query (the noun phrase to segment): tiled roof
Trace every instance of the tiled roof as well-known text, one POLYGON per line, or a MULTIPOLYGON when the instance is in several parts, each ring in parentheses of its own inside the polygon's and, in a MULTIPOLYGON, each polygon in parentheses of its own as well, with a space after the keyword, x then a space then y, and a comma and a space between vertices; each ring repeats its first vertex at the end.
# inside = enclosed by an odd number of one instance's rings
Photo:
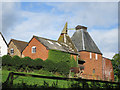
POLYGON ((57 41, 44 38, 43 37, 33 36, 35 38, 40 42, 46 47, 47 47, 47 49, 59 50, 65 52, 67 52, 73 54, 79 54, 73 50, 75 49, 73 49, 68 45, 65 43, 59 42, 57 41))
POLYGON ((71 38, 71 39, 76 47, 78 51, 88 51, 96 53, 103 54, 101 52, 95 43, 92 39, 88 32, 86 31, 88 30, 81 29, 80 30, 76 30, 76 31, 71 38))
POLYGON ((26 46, 28 43, 26 42, 13 39, 11 39, 9 43, 9 45, 12 41, 14 44, 14 46, 15 44, 17 48, 21 53, 22 51, 26 46))

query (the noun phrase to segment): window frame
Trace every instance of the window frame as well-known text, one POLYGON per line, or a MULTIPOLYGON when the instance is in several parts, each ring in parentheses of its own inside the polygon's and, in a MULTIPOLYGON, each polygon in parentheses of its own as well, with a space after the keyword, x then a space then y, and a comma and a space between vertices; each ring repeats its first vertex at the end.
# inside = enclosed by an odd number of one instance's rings
POLYGON ((32 53, 36 53, 36 46, 32 46, 32 53))
POLYGON ((95 54, 95 59, 98 60, 98 54, 95 54))
POLYGON ((13 55, 14 53, 14 49, 12 47, 10 50, 10 54, 13 55))
POLYGON ((90 61, 92 58, 92 52, 90 52, 90 61))
POLYGON ((93 74, 95 74, 95 69, 93 69, 93 74))

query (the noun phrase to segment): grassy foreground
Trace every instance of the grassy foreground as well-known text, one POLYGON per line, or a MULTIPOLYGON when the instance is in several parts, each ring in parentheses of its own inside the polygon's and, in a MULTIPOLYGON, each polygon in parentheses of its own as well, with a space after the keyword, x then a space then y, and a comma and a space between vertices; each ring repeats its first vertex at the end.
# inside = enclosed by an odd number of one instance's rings
MULTIPOLYGON (((27 85, 35 86, 33 85, 41 86, 46 85, 51 87, 52 86, 56 84, 60 87, 58 88, 67 88, 71 87, 69 86, 72 82, 71 81, 67 81, 59 80, 60 81, 51 79, 38 78, 28 77, 20 76, 16 78, 13 82, 13 84, 18 84, 24 83, 27 85)), ((6 80, 8 76, 9 72, 10 72, 12 71, 2 70, 2 82, 3 84, 6 80)), ((40 75, 45 76, 56 76, 54 75, 48 75, 33 73, 26 73, 28 74, 40 75)), ((21 73, 25 73, 26 72, 19 72, 21 73)))
MULTIPOLYGON (((29 77, 20 76, 18 77, 14 80, 13 81, 13 86, 7 85, 3 85, 3 88, 9 87, 12 88, 95 88, 93 89, 102 88, 108 88, 106 89, 111 88, 117 88, 119 87, 120 89, 120 86, 115 85, 117 84, 112 84, 108 83, 110 84, 105 83, 95 82, 87 82, 77 81, 79 82, 75 81, 71 81, 59 80, 47 79, 43 78, 39 78, 29 77)), ((3 84, 6 80, 8 76, 9 72, 10 72, 12 71, 2 70, 2 82, 3 84)), ((52 74, 47 75, 49 74, 44 75, 46 74, 40 74, 32 72, 31 73, 26 73, 28 74, 38 75, 47 76, 57 76, 52 74)), ((19 73, 24 73, 26 74, 25 72, 21 72, 19 73)), ((63 77, 62 75, 61 77, 63 77)))

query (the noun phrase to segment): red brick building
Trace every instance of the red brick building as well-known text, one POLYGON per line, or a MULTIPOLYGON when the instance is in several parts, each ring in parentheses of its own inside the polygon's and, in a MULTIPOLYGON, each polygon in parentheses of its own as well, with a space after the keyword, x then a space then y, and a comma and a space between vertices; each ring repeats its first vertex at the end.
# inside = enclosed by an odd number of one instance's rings
POLYGON ((78 54, 77 51, 75 53, 74 49, 73 49, 67 45, 68 44, 62 43, 57 41, 44 38, 35 36, 33 36, 33 37, 30 41, 26 47, 23 51, 22 53, 23 57, 28 56, 33 59, 40 58, 44 60, 46 60, 47 59, 49 54, 49 50, 58 50, 63 52, 70 53, 72 57, 73 55, 74 57, 75 61, 78 54))
POLYGON ((76 31, 71 38, 71 39, 78 51, 80 56, 79 56, 81 60, 83 60, 86 62, 82 65, 84 65, 84 73, 82 75, 83 78, 92 79, 103 80, 107 80, 104 78, 108 77, 111 79, 109 80, 114 80, 114 77, 112 65, 110 60, 103 58, 102 59, 102 54, 101 52, 95 43, 92 39, 88 32, 87 31, 87 27, 82 26, 79 25, 76 27, 76 31), (111 74, 110 72, 109 76, 104 72, 108 72, 111 71, 111 74))
POLYGON ((105 80, 112 80, 113 82, 114 78, 113 69, 111 61, 107 59, 102 57, 102 53, 101 52, 87 31, 87 27, 82 26, 78 25, 75 29, 76 29, 76 31, 71 38, 70 38, 68 34, 67 23, 66 24, 60 36, 57 41, 44 38, 40 37, 34 36, 33 37, 29 42, 25 48, 22 53, 23 57, 28 56, 32 58, 33 59, 40 58, 44 60, 46 60, 47 59, 49 54, 49 50, 58 50, 63 52, 70 53, 72 57, 73 55, 75 60, 78 60, 78 67, 83 70, 84 67, 84 72, 82 74, 82 78, 90 79, 105 80), (85 64, 84 62, 85 60, 85 64))

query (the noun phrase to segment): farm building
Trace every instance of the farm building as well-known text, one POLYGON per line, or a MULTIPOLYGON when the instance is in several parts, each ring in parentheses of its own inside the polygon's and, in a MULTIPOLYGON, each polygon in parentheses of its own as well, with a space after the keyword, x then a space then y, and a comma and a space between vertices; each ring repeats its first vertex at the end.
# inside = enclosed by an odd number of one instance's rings
POLYGON ((19 55, 17 56, 22 57, 22 50, 26 47, 27 43, 27 42, 17 40, 13 39, 11 39, 8 45, 9 49, 8 47, 8 53, 10 56, 19 55))
POLYGON ((4 56, 2 55, 7 55, 7 51, 8 47, 7 43, 4 37, 0 31, 0 57, 4 56))
POLYGON ((78 53, 66 44, 65 43, 61 43, 57 41, 44 38, 36 36, 33 36, 33 37, 25 48, 22 53, 24 57, 27 56, 28 56, 33 59, 40 58, 44 60, 46 60, 48 58, 49 54, 49 50, 56 50, 68 53, 70 53, 72 57, 73 55, 76 61, 76 58, 78 54, 78 53))
POLYGON ((82 26, 78 25, 76 28, 76 31, 71 38, 71 40, 72 40, 80 55, 80 59, 85 61, 85 63, 83 64, 85 68, 84 69, 84 73, 82 75, 83 78, 102 80, 107 80, 104 78, 107 77, 108 77, 108 75, 105 75, 108 73, 102 73, 105 72, 110 72, 111 70, 111 73, 109 73, 109 78, 110 79, 113 81, 114 79, 113 70, 112 66, 111 61, 102 57, 102 53, 101 52, 95 43, 92 39, 88 32, 87 31, 87 27, 82 26), (109 65, 106 64, 109 63, 109 65), (105 77, 103 77, 104 75, 105 77), (112 69, 109 69, 110 68, 112 69))
MULTIPOLYGON (((52 40, 48 39, 42 37, 34 36, 32 38, 28 43, 26 42, 16 40, 12 39, 9 44, 9 48, 8 51, 11 56, 16 55, 20 56, 21 57, 25 57, 27 56, 33 59, 40 58, 44 60, 48 59, 49 58, 51 54, 50 53, 51 50, 59 51, 63 53, 68 53, 71 57, 71 58, 73 57, 75 61, 77 61, 78 66, 77 68, 75 67, 71 68, 71 72, 80 73, 79 70, 82 70, 83 73, 81 74, 77 74, 81 76, 77 76, 80 77, 88 79, 106 80, 109 80, 114 81, 114 76, 112 64, 110 60, 102 57, 102 53, 101 52, 87 31, 87 27, 79 25, 74 29, 76 30, 75 32, 71 38, 69 37, 68 32, 67 23, 66 23, 57 41, 56 40, 52 40)), ((54 56, 53 53, 52 55, 54 56)))

